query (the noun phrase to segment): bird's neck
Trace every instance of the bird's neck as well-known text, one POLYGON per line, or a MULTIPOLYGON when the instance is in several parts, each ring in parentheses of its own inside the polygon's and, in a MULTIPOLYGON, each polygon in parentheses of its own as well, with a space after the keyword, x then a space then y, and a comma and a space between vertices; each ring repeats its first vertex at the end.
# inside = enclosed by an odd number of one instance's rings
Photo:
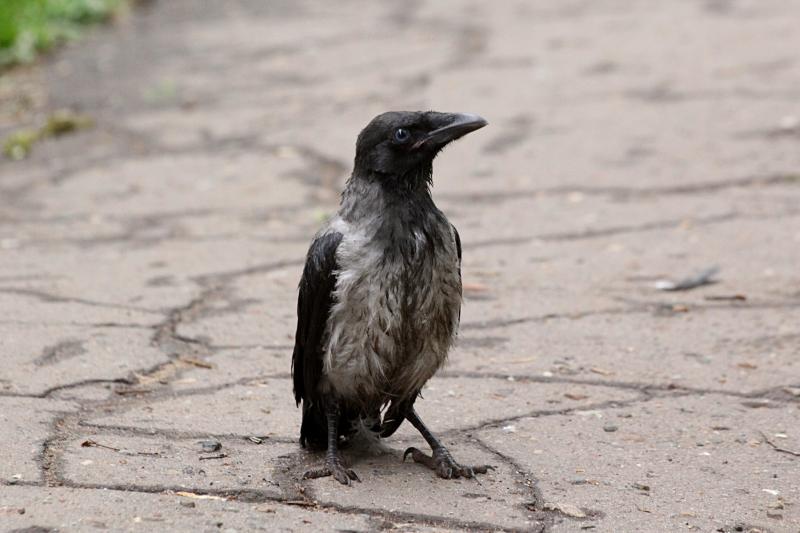
POLYGON ((395 217, 404 218, 429 212, 438 211, 432 199, 430 191, 430 172, 423 170, 422 175, 390 175, 370 173, 353 173, 347 183, 343 192, 339 213, 344 220, 351 222, 365 221, 377 217, 385 219, 395 217))

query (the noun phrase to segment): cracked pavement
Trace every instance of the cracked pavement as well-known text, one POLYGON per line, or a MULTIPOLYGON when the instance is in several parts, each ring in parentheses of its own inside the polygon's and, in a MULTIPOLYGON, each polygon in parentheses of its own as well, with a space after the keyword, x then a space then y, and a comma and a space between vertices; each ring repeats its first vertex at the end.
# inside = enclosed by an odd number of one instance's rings
MULTIPOLYGON (((66 107, 91 115, 96 127, 38 144, 27 161, 0 163, 0 422, 0 447, 0 529, 34 531, 314 531, 800 531, 800 396, 800 109, 798 4, 775 0, 645 0, 335 2, 171 0, 145 3, 111 27, 99 29, 31 69, 51 110, 66 107), (299 414, 292 401, 289 371, 297 284, 308 242, 323 218, 335 210, 359 129, 379 111, 405 108, 479 112, 491 126, 448 150, 436 164, 434 198, 460 230, 464 248, 465 302, 459 345, 418 403, 420 413, 463 463, 490 463, 498 468, 477 480, 439 481, 421 466, 401 462, 402 449, 425 442, 406 424, 388 443, 391 454, 347 454, 364 482, 344 490, 329 479, 300 481, 304 468, 320 459, 297 445, 299 414), (657 292, 655 280, 680 278, 716 264, 718 282, 686 292, 657 292), (203 453, 199 441, 218 440, 218 452, 203 453)), ((4 121, 3 134, 21 125, 4 121)))

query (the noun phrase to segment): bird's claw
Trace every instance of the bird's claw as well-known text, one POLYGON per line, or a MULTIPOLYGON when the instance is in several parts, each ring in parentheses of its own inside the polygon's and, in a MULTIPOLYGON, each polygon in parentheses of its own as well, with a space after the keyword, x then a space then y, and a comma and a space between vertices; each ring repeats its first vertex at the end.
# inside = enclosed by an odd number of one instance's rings
POLYGON ((410 454, 414 462, 422 464, 435 471, 438 476, 444 479, 449 479, 464 478, 468 479, 475 478, 477 474, 484 474, 495 467, 488 465, 462 466, 456 462, 445 448, 438 448, 433 451, 432 455, 428 455, 414 447, 407 448, 403 455, 403 462, 410 454))
POLYGON ((327 460, 323 467, 308 470, 302 475, 303 479, 315 479, 323 477, 331 476, 343 485, 349 485, 351 481, 361 481, 357 474, 351 469, 347 468, 337 459, 327 460))

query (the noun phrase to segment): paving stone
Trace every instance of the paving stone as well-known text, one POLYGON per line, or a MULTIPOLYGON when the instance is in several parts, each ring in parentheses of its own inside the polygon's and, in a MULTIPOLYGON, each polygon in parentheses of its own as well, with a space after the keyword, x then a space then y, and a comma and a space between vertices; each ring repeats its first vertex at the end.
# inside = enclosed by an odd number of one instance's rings
POLYGON ((53 424, 63 416, 75 412, 79 406, 71 402, 57 401, 46 399, 11 397, 0 396, 0 422, 4 430, 0 433, 0 446, 4 451, 5 458, 0 464, 0 480, 4 483, 35 483, 43 481, 41 467, 44 442, 53 434, 53 424))
POLYGON ((270 443, 268 438, 258 445, 244 439, 221 439, 219 450, 205 452, 200 445, 202 438, 178 438, 158 435, 127 437, 89 432, 65 443, 64 475, 70 485, 91 486, 102 480, 106 484, 122 487, 133 487, 137 490, 180 490, 192 492, 235 490, 258 490, 277 498, 280 494, 279 489, 282 478, 272 475, 278 467, 278 457, 297 451, 297 445, 270 443))
POLYGON ((16 485, 0 485, 0 528, 218 530, 575 530, 797 530, 796 458, 760 442, 760 431, 788 450, 797 450, 797 309, 800 302, 798 99, 800 64, 787 50, 798 49, 797 5, 777 0, 701 1, 604 0, 566 3, 536 0, 392 3, 174 0, 136 9, 38 64, 3 74, 0 137, 39 122, 53 109, 70 108, 92 115, 94 128, 37 143, 27 160, 0 164, 0 355, 6 363, 0 381, 7 431, 0 439, 11 460, 0 464, 0 477, 23 475, 16 485), (432 196, 462 234, 465 295, 459 344, 416 408, 460 461, 497 463, 498 469, 477 482, 439 480, 420 466, 399 461, 405 447, 425 444, 407 423, 386 443, 391 453, 380 457, 346 451, 365 481, 345 489, 329 479, 298 481, 302 471, 322 459, 296 443, 299 420, 289 377, 298 283, 307 246, 322 221, 335 211, 352 162, 354 138, 368 119, 384 110, 404 108, 478 112, 491 126, 463 140, 437 160, 432 196), (717 283, 685 292, 665 293, 652 286, 660 278, 677 279, 714 265, 720 266, 717 283), (199 461, 195 444, 204 438, 218 439, 229 457, 199 461), (173 494, 180 486, 238 500, 194 499, 173 494), (79 446, 88 439, 125 451, 79 446), (65 480, 85 488, 47 488, 65 480), (128 451, 161 451, 161 456, 127 455, 128 451), (129 386, 107 381, 134 376, 129 386))
POLYGON ((477 480, 443 480, 438 478, 429 470, 422 466, 400 461, 399 452, 366 459, 362 457, 352 465, 363 481, 344 490, 329 479, 314 480, 309 486, 315 498, 323 503, 330 503, 349 508, 386 508, 392 512, 406 513, 424 516, 439 516, 464 523, 491 524, 488 528, 513 527, 523 530, 538 527, 539 522, 532 517, 526 507, 532 496, 529 488, 515 480, 515 473, 512 467, 499 461, 494 455, 468 445, 463 445, 458 448, 457 460, 463 464, 492 464, 498 469, 482 476, 477 480), (428 497, 435 492, 436 498, 428 497))
POLYGON ((800 379, 794 341, 794 322, 790 313, 779 313, 769 309, 737 310, 732 308, 703 310, 681 304, 664 303, 662 308, 644 309, 638 312, 626 312, 618 308, 574 318, 560 317, 465 333, 457 350, 452 354, 449 368, 523 376, 560 376, 564 378, 602 382, 645 382, 660 386, 677 386, 752 392, 783 385, 795 385, 800 379), (755 329, 743 329, 735 317, 745 317, 755 329), (485 347, 497 348, 497 354, 486 358, 485 347))
POLYGON ((146 431, 172 430, 214 435, 237 435, 241 436, 258 435, 294 439, 299 427, 300 411, 295 409, 290 379, 258 378, 245 384, 207 390, 199 387, 192 393, 148 399, 119 413, 90 418, 89 423, 104 426, 136 428, 146 431))
MULTIPOLYGON (((190 394, 185 391, 176 397, 169 396, 134 406, 120 413, 93 418, 89 422, 101 426, 137 428, 147 431, 172 430, 206 433, 216 435, 265 435, 290 440, 297 437, 301 415, 300 410, 295 408, 290 379, 255 378, 244 384, 205 391, 199 385, 190 394)), ((424 398, 417 403, 420 414, 433 429, 442 432, 499 423, 532 413, 591 408, 595 405, 612 401, 627 402, 639 397, 635 391, 575 384, 547 383, 528 384, 499 379, 480 378, 475 379, 467 378, 435 378, 423 392, 424 398), (464 401, 480 400, 483 409, 463 409, 464 401)), ((415 431, 405 424, 399 435, 416 435, 415 431)))
POLYGON ((15 393, 40 394, 54 388, 94 380, 132 379, 135 371, 155 365, 165 360, 164 354, 151 344, 152 330, 139 328, 47 326, 12 326, 0 324, 1 336, 0 347, 6 355, 7 362, 0 389, 15 393))
POLYGON ((67 488, 0 487, 2 502, 0 520, 2 527, 9 530, 37 527, 65 531, 107 529, 114 531, 137 532, 152 530, 187 531, 307 531, 322 529, 366 531, 372 527, 373 519, 367 515, 355 513, 340 514, 322 510, 310 510, 296 506, 285 506, 270 502, 254 503, 190 498, 173 494, 154 494, 108 490, 104 491, 67 488), (21 515, 18 509, 25 509, 21 515))
POLYGON ((197 388, 223 386, 238 382, 247 383, 251 382, 255 383, 272 376, 288 376, 290 367, 291 351, 293 347, 288 345, 276 347, 255 345, 250 347, 231 349, 221 349, 202 361, 211 368, 197 367, 188 367, 183 370, 180 377, 170 382, 171 389, 178 391, 193 390, 197 388))
MULTIPOLYGON (((249 275, 233 280, 225 298, 219 301, 217 305, 210 308, 209 312, 195 320, 178 326, 177 332, 182 335, 198 338, 207 338, 212 345, 225 347, 250 346, 291 346, 286 352, 291 353, 296 325, 296 310, 297 288, 302 272, 302 265, 297 263, 265 273, 249 275)), ((297 248, 299 257, 304 257, 310 241, 297 248)))
MULTIPOLYGON (((83 301, 79 293, 67 293, 51 292, 27 283, 22 287, 4 287, 0 294, 4 306, 0 309, 2 324, 16 327, 25 326, 38 327, 49 324, 56 326, 90 326, 106 324, 123 325, 137 327, 145 327, 156 324, 161 317, 152 311, 110 301, 83 301)), ((4 271, 9 278, 25 277, 24 270, 15 268, 4 271)), ((21 266, 29 268, 30 264, 21 266)))
POLYGON ((702 530, 714 530, 743 524, 763 530, 792 531, 800 524, 796 502, 800 496, 796 482, 797 460, 790 455, 777 452, 764 442, 762 432, 779 445, 796 448, 800 438, 796 431, 797 403, 777 405, 772 408, 747 407, 743 398, 715 395, 663 398, 632 406, 519 421, 514 434, 492 429, 479 435, 487 444, 510 457, 533 475, 547 504, 568 503, 583 510, 592 519, 579 522, 562 515, 556 517, 555 531, 578 531, 583 524, 593 524, 600 530, 620 527, 633 530, 662 530, 690 528, 702 530), (611 433, 602 431, 607 423, 618 425, 618 431, 611 433), (587 441, 594 443, 590 449, 580 445, 587 441), (782 518, 769 518, 776 511, 782 518))
MULTIPOLYGON (((415 407, 423 419, 434 432, 441 432, 481 427, 488 424, 503 426, 512 431, 516 418, 532 413, 548 414, 554 411, 578 409, 590 409, 594 406, 611 402, 628 402, 637 400, 639 396, 636 391, 604 387, 597 387, 578 384, 552 383, 526 383, 503 378, 495 379, 478 376, 472 378, 452 377, 435 377, 422 392, 423 397, 415 403, 415 407), (465 404, 475 402, 475 407, 464 409, 465 404)), ((398 434, 417 437, 418 433, 408 424, 404 424, 398 434)))

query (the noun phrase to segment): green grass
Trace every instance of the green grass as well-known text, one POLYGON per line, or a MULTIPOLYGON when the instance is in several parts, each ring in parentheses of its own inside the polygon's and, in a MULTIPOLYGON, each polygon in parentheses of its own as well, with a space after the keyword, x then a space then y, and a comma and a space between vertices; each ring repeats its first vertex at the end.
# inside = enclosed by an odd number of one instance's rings
POLYGON ((82 26, 104 20, 118 7, 122 4, 125 0, 0 0, 0 68, 16 64, 30 62, 41 52, 45 51, 61 42, 75 38, 80 32, 82 26))

